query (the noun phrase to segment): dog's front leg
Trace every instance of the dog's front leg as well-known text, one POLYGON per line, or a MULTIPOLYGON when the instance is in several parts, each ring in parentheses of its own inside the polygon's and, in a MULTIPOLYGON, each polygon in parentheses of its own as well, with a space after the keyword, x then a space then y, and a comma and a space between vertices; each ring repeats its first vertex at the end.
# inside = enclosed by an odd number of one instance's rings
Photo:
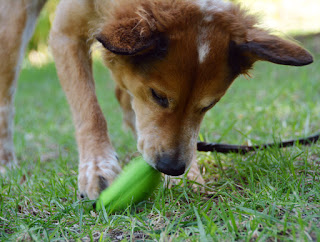
POLYGON ((92 21, 95 15, 94 8, 94 1, 65 0, 60 2, 57 13, 50 36, 50 44, 53 52, 60 81, 65 92, 71 109, 76 130, 76 136, 78 145, 80 162, 79 167, 79 176, 78 180, 80 195, 86 195, 91 199, 97 198, 100 192, 112 182, 121 169, 118 163, 116 154, 112 146, 107 133, 107 124, 97 100, 92 72, 92 66, 90 54, 90 46, 92 42, 89 37, 89 22, 92 21))
POLYGON ((14 151, 13 138, 14 105, 14 97, 16 86, 16 82, 19 76, 20 68, 24 55, 25 49, 32 35, 38 15, 46 0, 28 0, 24 1, 20 0, 11 1, 5 0, 0 0, 0 17, 1 21, 0 32, 0 112, 0 172, 4 172, 7 167, 12 167, 16 163, 16 159, 14 151))

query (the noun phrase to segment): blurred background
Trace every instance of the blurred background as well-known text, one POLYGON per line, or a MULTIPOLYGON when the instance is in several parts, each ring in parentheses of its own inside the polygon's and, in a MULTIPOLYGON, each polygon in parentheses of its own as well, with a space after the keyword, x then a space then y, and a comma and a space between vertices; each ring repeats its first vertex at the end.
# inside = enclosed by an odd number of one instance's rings
MULTIPOLYGON (((284 34, 293 36, 312 35, 320 33, 320 0, 242 0, 233 0, 233 2, 237 2, 241 4, 251 12, 260 15, 262 26, 282 32, 284 34)), ((57 0, 49 0, 42 12, 39 18, 35 33, 29 45, 26 55, 28 62, 33 66, 41 66, 52 60, 47 47, 47 42, 49 30, 54 18, 55 8, 59 1, 57 0)))

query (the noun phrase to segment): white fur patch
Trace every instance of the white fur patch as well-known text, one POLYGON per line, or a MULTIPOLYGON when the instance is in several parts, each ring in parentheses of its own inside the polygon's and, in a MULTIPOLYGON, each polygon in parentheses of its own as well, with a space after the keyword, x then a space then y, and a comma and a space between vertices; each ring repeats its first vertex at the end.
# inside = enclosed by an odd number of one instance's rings
POLYGON ((222 0, 199 0, 196 2, 200 8, 201 11, 205 14, 203 20, 206 22, 212 22, 214 19, 213 13, 216 12, 220 12, 224 11, 230 6, 230 2, 226 2, 222 0))
POLYGON ((214 18, 213 17, 212 15, 207 15, 202 19, 206 22, 212 22, 214 18))
POLYGON ((99 156, 90 155, 86 158, 80 158, 79 170, 80 172, 84 172, 86 177, 90 183, 94 176, 100 176, 115 177, 117 173, 121 172, 121 168, 116 158, 116 154, 113 149, 105 149, 103 153, 105 153, 103 155, 99 156))
POLYGON ((198 55, 200 65, 202 63, 203 63, 209 54, 210 52, 210 43, 208 37, 208 33, 206 28, 202 28, 199 30, 199 34, 197 42, 198 44, 198 55))
MULTIPOLYGON (((203 21, 206 22, 210 22, 214 21, 214 18, 213 13, 216 12, 221 12, 226 10, 230 5, 230 3, 222 0, 197 0, 196 3, 204 14, 203 21)), ((210 52, 210 43, 208 37, 208 29, 204 27, 198 27, 200 28, 197 43, 198 41, 198 51, 199 63, 203 63, 206 59, 210 52)))
POLYGON ((230 5, 230 3, 222 0, 198 0, 197 3, 202 11, 207 12, 207 11, 212 12, 220 12, 226 10, 230 5))
POLYGON ((198 46, 198 50, 199 62, 202 63, 203 63, 210 52, 210 47, 208 42, 204 42, 206 43, 200 43, 198 46))

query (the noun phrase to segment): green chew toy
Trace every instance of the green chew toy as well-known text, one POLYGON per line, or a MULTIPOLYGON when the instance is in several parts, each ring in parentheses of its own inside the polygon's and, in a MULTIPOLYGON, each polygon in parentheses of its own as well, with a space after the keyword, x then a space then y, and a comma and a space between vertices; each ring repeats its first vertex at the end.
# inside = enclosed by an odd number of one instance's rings
POLYGON ((154 190, 158 186, 161 181, 161 173, 153 168, 144 161, 142 157, 138 157, 133 160, 124 168, 122 172, 112 184, 100 194, 100 196, 96 204, 96 210, 98 211, 102 209, 102 206, 106 207, 112 210, 112 211, 125 209, 130 203, 137 203, 146 199, 154 190))

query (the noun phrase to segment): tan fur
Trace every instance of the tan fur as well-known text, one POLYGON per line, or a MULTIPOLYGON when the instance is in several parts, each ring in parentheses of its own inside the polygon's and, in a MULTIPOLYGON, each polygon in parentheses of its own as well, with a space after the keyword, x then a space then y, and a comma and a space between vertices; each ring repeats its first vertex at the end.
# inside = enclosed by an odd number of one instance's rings
MULTIPOLYGON (((138 148, 148 163, 167 174, 180 175, 190 166, 189 177, 201 183, 204 182, 196 165, 196 143, 201 122, 206 111, 219 101, 235 78, 239 75, 247 72, 258 59, 286 65, 306 65, 313 61, 309 53, 295 43, 282 39, 256 27, 256 18, 242 10, 238 5, 226 4, 216 0, 206 1, 207 7, 203 7, 204 2, 188 0, 65 0, 60 2, 50 36, 50 45, 55 59, 59 77, 71 108, 76 129, 76 136, 79 152, 79 191, 93 199, 97 197, 102 189, 109 185, 121 170, 107 132, 107 124, 97 101, 91 63, 90 48, 96 38, 106 48, 103 52, 104 58, 117 84, 116 95, 123 110, 125 123, 135 132, 138 140, 138 148)), ((7 38, 17 37, 24 28, 25 21, 23 13, 14 16, 21 16, 16 25, 12 24, 12 36, 1 33, 7 38)), ((6 42, 8 52, 4 53, 0 52, 2 59, 9 55, 16 56, 19 41, 12 47, 6 42)), ((4 75, 10 76, 10 70, 18 62, 14 61, 9 67, 1 66, 4 75)), ((4 97, 7 95, 6 83, 12 83, 12 78, 2 78, 4 97)), ((10 6, 18 13, 24 10, 10 1, 10 6)), ((3 158, 7 163, 11 158, 3 158)), ((10 18, 13 14, 4 17, 10 18)))
POLYGON ((16 82, 20 69, 20 65, 24 54, 24 50, 28 42, 36 21, 36 18, 40 11, 45 1, 29 0, 18 0, 14 1, 0 0, 0 47, 0 60, 2 60, 0 66, 0 172, 4 172, 6 167, 11 167, 16 164, 16 158, 14 153, 13 138, 14 101, 14 97, 16 86, 16 82), (31 32, 29 35, 28 31, 31 32))

